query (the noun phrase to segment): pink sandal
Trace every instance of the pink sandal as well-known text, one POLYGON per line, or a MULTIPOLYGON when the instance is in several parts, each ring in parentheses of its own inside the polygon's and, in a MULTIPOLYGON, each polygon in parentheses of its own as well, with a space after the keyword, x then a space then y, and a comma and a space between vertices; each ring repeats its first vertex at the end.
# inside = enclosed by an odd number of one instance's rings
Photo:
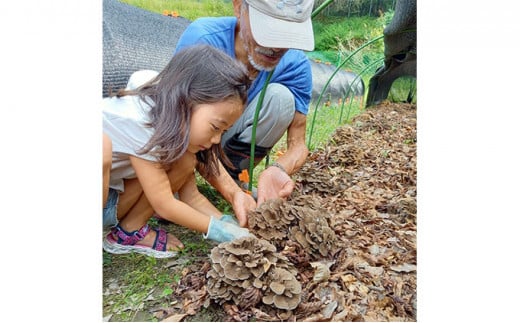
POLYGON ((150 229, 149 225, 147 224, 140 229, 130 232, 126 231, 118 224, 108 233, 103 242, 103 249, 109 253, 118 254, 124 254, 134 252, 143 254, 157 258, 169 258, 177 255, 177 251, 167 251, 166 249, 168 236, 166 231, 162 229, 150 229), (153 246, 151 247, 138 244, 151 230, 156 231, 156 237, 153 246))

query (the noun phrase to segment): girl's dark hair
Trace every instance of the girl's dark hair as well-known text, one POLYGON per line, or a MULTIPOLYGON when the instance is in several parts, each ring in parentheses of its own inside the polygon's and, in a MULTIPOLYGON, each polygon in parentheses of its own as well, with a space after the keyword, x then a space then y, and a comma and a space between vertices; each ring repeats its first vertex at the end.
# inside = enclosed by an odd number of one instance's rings
MULTIPOLYGON (((182 156, 188 148, 191 118, 193 109, 196 104, 204 104, 220 102, 233 98, 239 98, 244 106, 247 100, 247 93, 250 83, 246 69, 241 63, 220 50, 208 45, 194 45, 183 49, 175 54, 165 68, 153 79, 134 90, 120 90, 117 94, 118 98, 125 95, 138 95, 142 101, 151 105, 150 122, 147 126, 154 128, 155 132, 145 146, 138 153, 143 154, 148 153, 156 157, 158 161, 164 169, 168 170, 171 164, 182 156)), ((220 144, 215 144, 210 149, 197 152, 198 171, 204 176, 208 174, 219 174, 218 159, 220 158, 225 165, 232 165, 223 152, 220 144)))

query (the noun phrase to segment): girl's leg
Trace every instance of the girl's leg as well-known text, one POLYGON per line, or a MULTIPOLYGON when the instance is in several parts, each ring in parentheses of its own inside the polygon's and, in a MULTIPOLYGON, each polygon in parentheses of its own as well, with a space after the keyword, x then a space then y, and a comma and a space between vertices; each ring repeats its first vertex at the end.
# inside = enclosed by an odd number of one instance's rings
MULTIPOLYGON (((125 231, 130 232, 138 230, 144 226, 152 216, 154 212, 143 191, 138 179, 125 180, 125 191, 119 195, 118 213, 117 215, 119 222, 119 224, 125 231)), ((167 250, 173 250, 182 249, 184 246, 181 241, 177 239, 174 235, 168 233, 167 250)), ((154 243, 156 235, 155 231, 151 230, 139 243, 143 245, 152 247, 154 243)))
POLYGON ((109 185, 110 174, 112 163, 112 144, 111 140, 109 136, 103 133, 103 166, 102 170, 103 176, 103 188, 102 192, 103 194, 102 199, 103 207, 105 207, 108 195, 109 185))

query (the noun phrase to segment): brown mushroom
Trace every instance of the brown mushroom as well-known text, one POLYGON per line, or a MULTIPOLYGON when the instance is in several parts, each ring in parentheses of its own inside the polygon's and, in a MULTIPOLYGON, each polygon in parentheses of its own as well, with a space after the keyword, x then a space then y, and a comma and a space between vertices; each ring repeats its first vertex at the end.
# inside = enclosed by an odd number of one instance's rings
POLYGON ((279 199, 270 200, 263 203, 256 210, 252 211, 248 214, 248 218, 250 226, 250 231, 261 238, 272 242, 276 247, 280 251, 284 249, 288 241, 293 241, 298 243, 315 259, 331 254, 335 251, 337 239, 334 230, 330 228, 331 215, 326 210, 319 207, 319 203, 315 198, 303 197, 302 196, 286 201, 279 199))
POLYGON ((225 242, 212 249, 210 257, 213 262, 211 268, 207 274, 208 282, 207 286, 210 297, 220 304, 228 301, 232 301, 243 309, 254 306, 261 301, 267 305, 273 305, 280 309, 294 309, 300 303, 302 290, 300 284, 295 277, 297 271, 285 256, 276 252, 276 248, 267 241, 251 236, 229 242, 225 242))

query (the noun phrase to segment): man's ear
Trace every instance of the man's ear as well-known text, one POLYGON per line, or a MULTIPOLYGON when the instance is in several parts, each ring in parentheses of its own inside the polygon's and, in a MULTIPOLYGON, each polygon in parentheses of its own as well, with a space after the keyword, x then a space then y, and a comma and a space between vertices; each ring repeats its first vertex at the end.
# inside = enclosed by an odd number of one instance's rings
POLYGON ((241 9, 242 3, 243 0, 232 0, 233 5, 234 9, 234 15, 238 18, 236 19, 240 18, 241 9))

